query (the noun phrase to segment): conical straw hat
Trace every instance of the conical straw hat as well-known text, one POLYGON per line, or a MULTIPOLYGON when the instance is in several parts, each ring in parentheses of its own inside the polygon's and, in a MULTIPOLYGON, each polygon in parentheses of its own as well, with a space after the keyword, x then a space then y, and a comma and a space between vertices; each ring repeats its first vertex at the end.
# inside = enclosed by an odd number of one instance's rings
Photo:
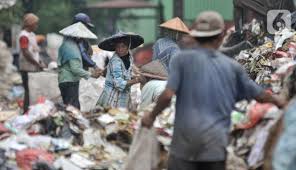
POLYGON ((65 36, 75 37, 79 38, 96 39, 97 39, 97 36, 88 29, 85 25, 80 22, 73 24, 65 28, 58 32, 61 34, 65 36))
POLYGON ((140 68, 140 71, 143 76, 159 79, 164 80, 166 80, 168 76, 168 74, 166 70, 162 64, 159 60, 154 60, 144 65, 140 68))
POLYGON ((100 42, 98 45, 99 48, 108 51, 115 51, 115 47, 116 43, 117 40, 123 38, 127 38, 130 44, 130 47, 128 48, 133 49, 139 46, 144 43, 144 41, 143 37, 139 35, 134 33, 119 32, 107 38, 100 42))
POLYGON ((189 33, 189 30, 182 20, 178 17, 176 17, 161 24, 160 27, 166 28, 169 29, 178 31, 186 33, 189 33))

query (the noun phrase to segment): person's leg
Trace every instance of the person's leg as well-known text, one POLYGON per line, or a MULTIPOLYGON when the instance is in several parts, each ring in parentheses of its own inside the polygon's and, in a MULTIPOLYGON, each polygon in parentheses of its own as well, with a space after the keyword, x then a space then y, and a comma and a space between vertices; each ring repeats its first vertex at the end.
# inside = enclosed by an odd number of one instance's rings
POLYGON ((59 84, 59 86, 61 93, 62 98, 65 105, 71 105, 79 109, 80 109, 79 96, 79 82, 65 82, 67 83, 63 83, 59 84))
POLYGON ((29 105, 29 101, 30 103, 29 98, 29 94, 28 79, 28 72, 21 71, 20 73, 22 78, 23 85, 25 93, 24 96, 24 105, 23 107, 24 113, 28 111, 29 105))
POLYGON ((198 170, 225 170, 226 164, 225 166, 225 161, 218 161, 216 162, 198 162, 198 170))
POLYGON ((59 86, 60 91, 62 98, 64 104, 66 105, 67 104, 66 93, 67 88, 66 87, 66 83, 60 83, 59 86))
POLYGON ((171 155, 169 156, 168 165, 168 170, 199 170, 197 165, 199 165, 195 162, 191 162, 180 159, 175 157, 176 156, 171 155))
POLYGON ((74 82, 72 88, 72 94, 73 94, 72 98, 72 102, 71 102, 73 106, 79 109, 80 109, 79 94, 79 82, 74 82))

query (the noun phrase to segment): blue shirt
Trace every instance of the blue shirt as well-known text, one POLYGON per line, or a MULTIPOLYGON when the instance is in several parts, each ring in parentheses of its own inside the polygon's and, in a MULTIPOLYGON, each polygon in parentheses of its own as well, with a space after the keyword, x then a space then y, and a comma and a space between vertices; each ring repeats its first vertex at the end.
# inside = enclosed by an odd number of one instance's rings
POLYGON ((167 87, 175 91, 177 99, 176 104, 176 113, 173 138, 171 148, 171 154, 178 158, 190 161, 222 161, 226 159, 226 153, 225 149, 228 144, 228 140, 230 124, 230 115, 236 102, 242 99, 252 99, 262 93, 263 89, 250 79, 239 63, 218 52, 200 48, 198 49, 183 51, 172 60, 170 72, 167 87))
POLYGON ((152 60, 156 60, 159 59, 160 61, 165 67, 168 73, 169 71, 169 65, 171 60, 176 54, 180 52, 180 49, 176 43, 176 42, 169 38, 161 38, 157 40, 153 46, 153 55, 152 60))
POLYGON ((81 54, 83 65, 83 66, 87 71, 88 67, 95 67, 93 68, 97 67, 95 62, 92 60, 88 53, 88 48, 91 48, 89 44, 86 40, 80 40, 78 43, 79 49, 81 54))

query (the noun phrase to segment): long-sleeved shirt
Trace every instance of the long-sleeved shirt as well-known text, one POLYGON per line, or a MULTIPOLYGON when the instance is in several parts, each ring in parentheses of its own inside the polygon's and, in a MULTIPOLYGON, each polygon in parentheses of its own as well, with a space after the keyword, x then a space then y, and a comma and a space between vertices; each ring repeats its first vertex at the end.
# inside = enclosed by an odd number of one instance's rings
POLYGON ((88 68, 89 67, 96 67, 96 63, 91 59, 89 55, 88 50, 90 47, 90 46, 87 41, 83 40, 82 40, 78 42, 79 49, 81 54, 83 66, 83 67, 86 71, 88 68))
POLYGON ((130 55, 130 66, 127 70, 121 58, 115 53, 112 58, 111 58, 107 67, 107 72, 104 90, 103 91, 99 99, 97 104, 98 104, 105 107, 123 107, 127 108, 129 103, 130 97, 130 89, 127 85, 128 80, 131 80, 133 65, 132 67, 133 60, 132 62, 132 58, 130 55))
POLYGON ((82 66, 82 61, 80 52, 77 43, 71 39, 70 40, 69 38, 64 40, 59 50, 58 63, 58 81, 59 83, 70 82, 77 82, 82 78, 86 78, 86 79, 90 77, 90 73, 84 70, 82 66))
POLYGON ((174 56, 180 52, 180 48, 179 47, 176 43, 176 42, 169 38, 161 38, 157 40, 153 46, 153 55, 152 60, 160 60, 160 61, 165 67, 167 71, 168 73, 169 71, 169 65, 171 60, 174 56))

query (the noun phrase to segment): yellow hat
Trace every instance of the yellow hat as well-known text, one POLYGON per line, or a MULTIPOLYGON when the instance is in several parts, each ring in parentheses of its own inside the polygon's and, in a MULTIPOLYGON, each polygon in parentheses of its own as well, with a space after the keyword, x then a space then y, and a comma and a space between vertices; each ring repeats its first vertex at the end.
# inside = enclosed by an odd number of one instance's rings
POLYGON ((169 29, 178 31, 186 33, 189 33, 189 30, 182 20, 178 17, 176 17, 161 24, 160 27, 166 28, 169 29))

